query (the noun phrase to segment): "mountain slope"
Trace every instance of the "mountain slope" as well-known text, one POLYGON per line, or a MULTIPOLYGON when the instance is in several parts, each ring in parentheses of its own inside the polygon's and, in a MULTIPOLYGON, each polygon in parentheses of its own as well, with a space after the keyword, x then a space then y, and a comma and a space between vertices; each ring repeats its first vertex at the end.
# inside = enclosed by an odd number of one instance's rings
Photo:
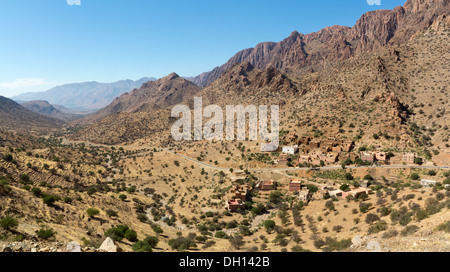
POLYGON ((30 110, 36 113, 47 116, 53 118, 62 120, 67 121, 76 119, 82 117, 82 115, 73 114, 61 111, 54 106, 50 104, 46 101, 41 100, 37 100, 35 101, 31 101, 22 103, 21 105, 30 110))
MULTIPOLYGON (((448 117, 449 94, 446 90, 449 83, 450 47, 449 17, 436 19, 428 30, 414 37, 404 45, 388 45, 373 52, 332 65, 313 73, 303 73, 287 75, 272 67, 262 70, 254 67, 248 62, 235 65, 220 76, 216 81, 194 95, 203 98, 204 107, 210 104, 227 105, 280 105, 281 129, 294 132, 298 135, 316 135, 354 140, 358 146, 379 144, 385 148, 410 150, 414 148, 429 149, 445 149, 450 137, 448 117), (375 141, 374 134, 384 136, 375 141)), ((166 108, 139 110, 126 113, 113 114, 84 130, 77 136, 81 139, 110 144, 135 141, 139 139, 158 142, 165 145, 170 141, 170 128, 174 121, 170 116, 170 106, 166 108)), ((182 103, 192 108, 193 95, 185 96, 182 103)), ((137 104, 134 109, 143 108, 137 104)))
POLYGON ((126 92, 130 91, 141 86, 144 83, 155 79, 153 78, 143 78, 137 81, 125 80, 110 83, 89 82, 69 84, 55 87, 45 92, 27 93, 11 98, 17 101, 24 101, 43 100, 47 101, 51 104, 55 104, 62 105, 70 109, 83 110, 95 110, 107 106, 115 98, 126 92))
POLYGON ((182 102, 183 97, 192 95, 198 92, 201 88, 187 80, 178 76, 175 72, 169 75, 156 81, 150 81, 142 85, 140 89, 135 89, 129 93, 125 93, 112 101, 112 103, 92 115, 80 120, 80 123, 92 123, 100 120, 110 115, 120 113, 127 113, 147 111, 158 108, 162 108, 182 102))
POLYGON ((0 96, 0 128, 7 129, 15 131, 34 132, 44 132, 49 130, 47 129, 55 129, 61 126, 63 123, 62 121, 52 118, 44 116, 29 110, 17 103, 10 99, 0 96))
POLYGON ((379 10, 366 13, 358 20, 354 27, 334 26, 325 28, 317 32, 304 35, 295 31, 287 38, 279 43, 267 42, 259 44, 254 48, 246 49, 239 52, 223 65, 190 80, 200 86, 207 86, 217 79, 223 73, 237 63, 248 62, 256 68, 264 69, 270 66, 287 71, 294 69, 304 69, 310 67, 305 71, 317 70, 331 62, 342 61, 361 54, 371 52, 386 45, 402 44, 415 34, 427 28, 440 16, 449 14, 449 0, 409 0, 402 6, 397 7, 393 10, 379 10))

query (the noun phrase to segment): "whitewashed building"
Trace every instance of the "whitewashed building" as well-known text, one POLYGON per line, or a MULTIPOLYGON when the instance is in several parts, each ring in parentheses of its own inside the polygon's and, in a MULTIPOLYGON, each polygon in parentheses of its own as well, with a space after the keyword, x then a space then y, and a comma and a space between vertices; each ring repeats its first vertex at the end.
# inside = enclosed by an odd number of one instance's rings
POLYGON ((422 186, 427 187, 433 186, 436 185, 437 181, 422 179, 420 183, 422 186))
POLYGON ((282 148, 282 152, 286 154, 292 154, 292 155, 296 153, 297 153, 298 149, 298 146, 296 145, 292 146, 283 146, 282 148))

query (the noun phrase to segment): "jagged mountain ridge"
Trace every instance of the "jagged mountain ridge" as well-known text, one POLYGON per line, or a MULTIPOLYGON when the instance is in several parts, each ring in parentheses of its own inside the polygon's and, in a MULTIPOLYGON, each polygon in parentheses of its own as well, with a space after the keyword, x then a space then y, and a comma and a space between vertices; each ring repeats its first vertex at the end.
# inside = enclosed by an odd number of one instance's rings
POLYGON ((361 17, 353 27, 337 26, 327 27, 317 32, 304 35, 294 31, 289 37, 278 43, 270 42, 259 43, 256 47, 240 51, 225 64, 191 79, 196 84, 203 87, 207 86, 217 79, 223 73, 237 63, 248 62, 257 68, 262 69, 272 66, 279 69, 286 70, 304 68, 310 66, 314 69, 329 62, 341 61, 365 53, 371 52, 386 45, 400 44, 405 42, 416 33, 427 28, 440 16, 449 16, 449 0, 408 0, 403 6, 399 6, 392 10, 380 10, 368 12, 361 17))

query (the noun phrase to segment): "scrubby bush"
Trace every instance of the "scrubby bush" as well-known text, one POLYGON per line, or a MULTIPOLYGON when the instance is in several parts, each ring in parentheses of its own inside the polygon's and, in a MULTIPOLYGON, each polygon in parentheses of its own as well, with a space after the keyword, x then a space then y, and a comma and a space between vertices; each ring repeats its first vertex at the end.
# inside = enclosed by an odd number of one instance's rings
POLYGON ((57 201, 57 197, 52 195, 48 195, 44 197, 43 200, 44 203, 50 206, 51 205, 52 205, 57 201))
POLYGON ((197 245, 193 239, 182 237, 177 237, 179 238, 169 240, 168 244, 172 247, 171 248, 178 251, 183 252, 191 248, 196 248, 197 246, 197 245))
POLYGON ((366 213, 372 205, 371 203, 360 203, 359 208, 359 209, 361 213, 366 213))
POLYGON ((120 241, 124 239, 122 238, 125 238, 125 234, 128 229, 129 231, 129 227, 125 225, 120 225, 109 229, 104 233, 106 237, 107 236, 116 241, 120 241))
POLYGON ((406 227, 401 231, 401 235, 403 236, 407 236, 412 234, 416 232, 420 229, 418 226, 414 225, 411 225, 406 227))
POLYGON ((438 231, 443 231, 447 233, 450 233, 450 221, 447 221, 447 222, 440 224, 437 228, 438 231))
POLYGON ((40 188, 34 187, 31 189, 31 192, 34 196, 39 197, 43 196, 42 195, 42 192, 40 188))
POLYGON ((9 162, 12 162, 13 160, 13 156, 11 154, 7 154, 2 158, 5 160, 9 162))
POLYGON ((375 224, 370 227, 368 231, 369 234, 378 233, 387 229, 387 224, 386 222, 382 220, 383 221, 379 221, 375 224))
POLYGON ((383 233, 382 236, 383 239, 388 239, 394 237, 396 237, 398 234, 397 230, 393 229, 389 230, 388 230, 383 233))
POLYGON ((137 235, 136 231, 132 230, 133 229, 130 229, 126 230, 126 231, 124 235, 124 239, 125 238, 131 242, 135 242, 139 239, 137 239, 137 235))
POLYGON ((233 247, 239 250, 245 243, 245 241, 243 241, 243 237, 240 235, 238 235, 229 239, 230 242, 233 247))
POLYGON ((0 227, 1 227, 6 230, 11 230, 17 228, 19 224, 17 219, 13 217, 8 215, 9 216, 6 216, 0 220, 0 227))
POLYGON ((106 210, 106 212, 107 216, 112 217, 117 217, 118 215, 119 214, 115 211, 111 209, 110 209, 106 210))
POLYGON ((48 239, 54 236, 56 233, 53 229, 46 227, 44 228, 39 229, 41 230, 36 231, 37 236, 42 239, 48 239))
POLYGON ((380 220, 380 217, 378 215, 371 213, 369 214, 367 214, 365 221, 368 224, 373 224, 375 222, 380 220))
POLYGON ((93 208, 88 208, 86 211, 86 212, 90 218, 92 218, 100 213, 101 212, 97 209, 93 208))
POLYGON ((264 221, 264 227, 265 227, 267 232, 269 232, 273 231, 276 225, 274 221, 272 220, 268 220, 264 221))

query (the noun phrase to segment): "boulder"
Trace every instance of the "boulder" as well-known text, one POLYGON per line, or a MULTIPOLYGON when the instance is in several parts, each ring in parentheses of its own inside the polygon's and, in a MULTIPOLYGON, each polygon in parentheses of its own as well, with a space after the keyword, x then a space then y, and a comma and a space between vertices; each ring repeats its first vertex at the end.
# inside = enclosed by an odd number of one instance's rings
POLYGON ((360 236, 358 235, 357 235, 353 237, 352 241, 352 245, 355 247, 360 247, 362 243, 362 240, 360 236))
POLYGON ((120 252, 123 251, 119 248, 121 247, 116 246, 113 240, 109 237, 107 237, 100 247, 99 250, 109 252, 120 252))
POLYGON ((381 247, 379 243, 375 241, 370 241, 367 246, 367 249, 372 251, 373 252, 382 252, 381 247))
POLYGON ((73 241, 69 243, 68 243, 66 247, 66 252, 82 252, 81 249, 81 245, 78 243, 74 241, 73 241))

